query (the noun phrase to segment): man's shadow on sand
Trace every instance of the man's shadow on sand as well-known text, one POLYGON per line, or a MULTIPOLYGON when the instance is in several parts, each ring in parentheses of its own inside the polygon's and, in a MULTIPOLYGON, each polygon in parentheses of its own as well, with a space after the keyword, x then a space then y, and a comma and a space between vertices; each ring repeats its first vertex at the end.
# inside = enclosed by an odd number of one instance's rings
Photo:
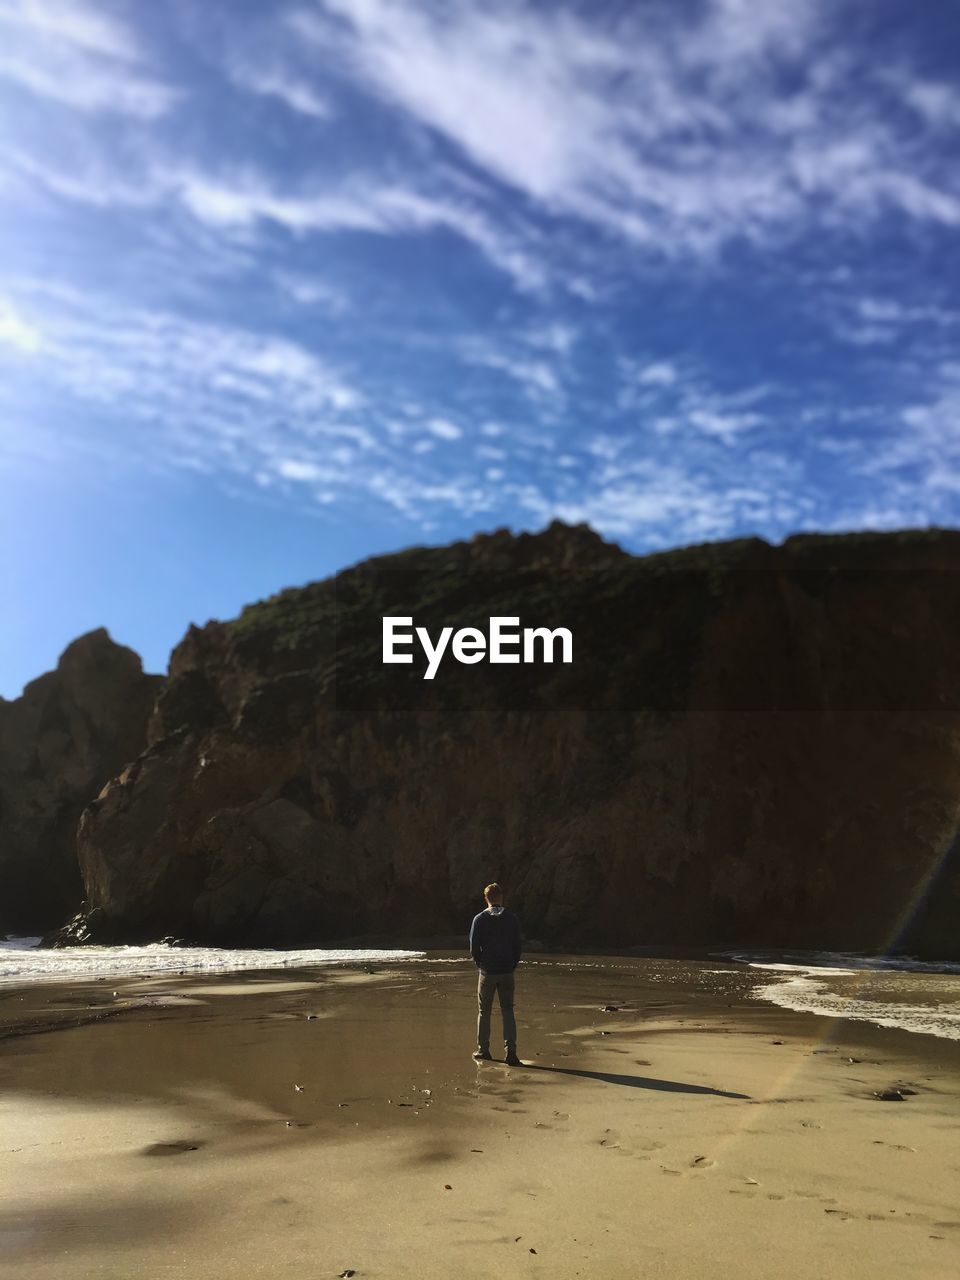
POLYGON ((641 1076, 536 1064, 524 1063, 524 1068, 528 1070, 554 1073, 580 1077, 628 1087, 676 1093, 707 1095, 740 1100, 750 1100, 750 1095, 686 1083, 641 1076))

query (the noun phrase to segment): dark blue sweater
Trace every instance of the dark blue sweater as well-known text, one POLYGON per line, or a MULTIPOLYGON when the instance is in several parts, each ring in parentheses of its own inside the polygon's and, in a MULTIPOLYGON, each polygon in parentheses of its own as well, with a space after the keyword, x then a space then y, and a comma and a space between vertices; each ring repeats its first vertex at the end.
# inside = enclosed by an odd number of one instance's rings
POLYGON ((495 916, 488 909, 475 916, 470 929, 469 945, 472 956, 479 969, 485 974, 513 973, 520 960, 522 952, 522 940, 519 919, 512 911, 504 909, 495 916))

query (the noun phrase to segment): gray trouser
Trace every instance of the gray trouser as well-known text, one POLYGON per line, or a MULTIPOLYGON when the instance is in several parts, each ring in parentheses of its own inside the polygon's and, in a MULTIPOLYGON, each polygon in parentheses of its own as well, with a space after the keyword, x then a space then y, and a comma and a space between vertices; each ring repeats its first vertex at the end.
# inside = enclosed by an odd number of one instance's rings
POLYGON ((480 974, 478 985, 478 996, 479 1012, 477 1028, 478 1047, 481 1052, 490 1053, 490 1028, 494 994, 498 995, 503 1024, 504 1042, 508 1054, 516 1052, 517 1031, 514 1010, 514 972, 497 974, 480 974))

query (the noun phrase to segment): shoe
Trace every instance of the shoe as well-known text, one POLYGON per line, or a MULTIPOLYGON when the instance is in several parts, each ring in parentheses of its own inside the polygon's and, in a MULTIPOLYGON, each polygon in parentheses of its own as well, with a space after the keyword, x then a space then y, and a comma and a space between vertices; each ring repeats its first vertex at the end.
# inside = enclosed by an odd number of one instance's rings
POLYGON ((505 1059, 506 1065, 515 1066, 523 1066, 522 1062, 515 1052, 513 1053, 508 1053, 505 1059))
POLYGON ((472 1055, 475 1060, 491 1060, 492 1055, 488 1052, 477 1049, 472 1055))

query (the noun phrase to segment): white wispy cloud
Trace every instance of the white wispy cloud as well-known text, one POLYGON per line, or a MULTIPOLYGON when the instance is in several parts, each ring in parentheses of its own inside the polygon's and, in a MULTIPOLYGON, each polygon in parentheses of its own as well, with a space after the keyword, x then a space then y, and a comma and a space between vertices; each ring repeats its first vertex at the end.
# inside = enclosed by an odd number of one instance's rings
MULTIPOLYGON (((44 385, 75 420, 84 421, 83 406, 96 412, 97 431, 61 432, 55 439, 38 432, 32 454, 63 463, 73 457, 108 460, 111 466, 190 470, 239 493, 286 494, 308 506, 357 501, 384 504, 396 514, 427 529, 437 513, 453 510, 475 514, 495 507, 498 487, 473 468, 430 461, 434 447, 446 444, 456 449, 465 432, 460 424, 443 415, 423 416, 422 406, 405 400, 402 388, 386 406, 383 393, 373 399, 350 378, 296 341, 223 323, 202 323, 174 313, 130 307, 51 281, 26 281, 22 287, 45 330, 41 349, 44 385), (398 425, 395 410, 407 410, 417 421, 398 425), (409 446, 409 433, 418 428, 428 435, 409 446)), ((10 338, 20 360, 35 359, 22 307, 14 299, 0 311, 0 339, 10 338)), ((2 450, 8 457, 15 443, 2 441, 2 450)))
MULTIPOLYGON (((284 457, 277 457, 274 463, 275 473, 282 478, 298 482, 313 483, 325 481, 331 478, 332 473, 315 462, 299 459, 284 457)), ((269 483, 269 479, 265 473, 260 473, 261 483, 269 483)))
POLYGON ((0 7, 0 78, 6 78, 35 95, 81 111, 114 113, 151 121, 167 113, 181 97, 180 91, 146 69, 146 58, 131 28, 102 8, 79 0, 4 0, 0 7))
POLYGON ((72 45, 85 51, 125 61, 137 62, 141 56, 139 47, 129 28, 106 10, 81 0, 4 0, 0 10, 0 21, 41 34, 59 43, 72 45))
POLYGON ((960 311, 935 301, 913 302, 904 297, 861 295, 847 291, 837 295, 817 296, 817 316, 826 316, 835 336, 843 342, 858 347, 889 346, 915 336, 929 344, 932 336, 949 340, 950 332, 960 326, 960 311))
POLYGON ((40 331, 22 316, 17 308, 9 301, 0 296, 0 344, 6 344, 24 353, 34 353, 40 350, 42 343, 40 331))
POLYGON ((249 56, 244 58, 234 58, 228 67, 229 77, 237 87, 260 97, 272 98, 283 103, 292 111, 315 120, 328 120, 334 113, 330 101, 318 91, 313 84, 288 67, 269 63, 262 65, 249 56))
POLYGON ((536 349, 549 352, 556 356, 565 357, 570 355, 579 337, 578 331, 573 324, 553 321, 537 325, 533 325, 520 332, 518 337, 528 345, 536 349))
POLYGON ((883 298, 869 296, 856 299, 856 310, 863 319, 869 322, 899 326, 916 323, 944 325, 959 322, 960 313, 952 312, 943 307, 928 304, 914 305, 897 298, 883 298))
POLYGON ((841 460, 847 480, 866 482, 868 486, 862 506, 856 509, 845 499, 843 514, 837 517, 843 526, 879 528, 943 522, 955 524, 956 499, 960 491, 960 363, 947 359, 918 370, 914 377, 921 383, 911 399, 903 399, 893 415, 890 404, 854 407, 834 414, 839 420, 854 423, 861 429, 856 436, 825 435, 817 440, 818 449, 841 460))
POLYGON ((640 427, 650 426, 658 436, 695 434, 714 439, 729 447, 735 445, 741 435, 764 425, 769 416, 757 408, 772 391, 765 385, 750 385, 731 390, 717 388, 703 370, 690 366, 682 369, 675 361, 661 360, 650 362, 628 358, 620 361, 621 385, 618 396, 618 407, 634 414, 640 427))
POLYGON ((901 411, 901 419, 911 431, 898 439, 894 448, 882 452, 873 461, 877 469, 913 465, 921 459, 928 463, 935 463, 939 472, 945 460, 950 459, 955 467, 960 467, 960 370, 948 364, 940 370, 939 385, 932 386, 930 397, 925 401, 910 405, 901 411))
POLYGON ((909 107, 925 122, 938 128, 951 129, 960 126, 960 94, 955 85, 911 75, 901 69, 887 73, 887 81, 909 107))
POLYGON ((666 545, 728 536, 746 526, 788 528, 800 520, 808 503, 782 486, 758 484, 747 489, 719 474, 693 474, 674 462, 647 460, 631 471, 608 480, 594 480, 578 486, 576 496, 566 500, 535 484, 515 485, 511 491, 520 505, 541 521, 556 516, 573 523, 585 521, 607 536, 639 539, 648 546, 666 545))
POLYGON ((8 144, 0 147, 0 173, 15 187, 29 187, 61 200, 101 209, 148 209, 162 196, 159 189, 146 174, 126 176, 105 162, 93 149, 72 164, 61 164, 50 158, 34 154, 23 148, 8 144))
POLYGON ((28 284, 37 312, 44 317, 44 375, 84 400, 118 407, 142 417, 173 422, 182 417, 184 430, 207 421, 228 425, 230 418, 271 413, 307 430, 315 417, 322 425, 325 413, 339 419, 362 404, 361 392, 314 353, 284 336, 257 332, 222 323, 202 323, 178 314, 121 305, 104 297, 94 297, 67 286, 45 281, 28 284))
MULTIPOLYGON (((653 256, 713 252, 732 240, 764 241, 816 224, 844 226, 894 210, 909 219, 953 226, 960 218, 960 197, 951 176, 931 164, 910 133, 875 114, 867 117, 849 89, 853 77, 864 78, 854 50, 835 47, 836 7, 819 0, 711 0, 678 21, 674 5, 652 5, 626 12, 603 29, 571 9, 453 3, 441 9, 393 0, 330 0, 301 7, 289 20, 295 32, 377 94, 456 146, 469 161, 548 211, 594 222, 643 247, 653 256)), ((930 86, 914 85, 914 96, 939 123, 949 106, 930 86)), ((867 68, 870 93, 903 96, 905 89, 867 68)))
MULTIPOLYGON (((903 289, 887 263, 865 272, 875 225, 913 245, 944 244, 960 223, 960 177, 944 159, 957 108, 954 88, 859 47, 839 30, 844 6, 823 0, 653 0, 642 6, 547 5, 308 0, 236 23, 226 0, 196 18, 191 37, 205 75, 185 56, 195 115, 165 120, 184 92, 166 79, 135 6, 76 0, 0 0, 0 91, 31 123, 31 137, 0 128, 0 184, 19 234, 0 258, 5 272, 50 229, 52 245, 90 245, 91 261, 118 246, 103 274, 128 300, 45 287, 0 302, 4 405, 45 401, 67 445, 195 470, 235 492, 314 503, 375 502, 424 529, 443 515, 589 519, 612 535, 671 541, 801 525, 830 515, 838 486, 863 487, 842 511, 876 523, 915 509, 908 495, 921 485, 933 511, 960 493, 960 395, 946 359, 958 316, 928 276, 903 289), (750 293, 755 266, 780 290, 768 316, 750 317, 770 374, 743 374, 736 344, 713 339, 723 308, 678 322, 714 285, 750 293), (831 396, 837 354, 857 370, 885 368, 854 405, 831 396), (777 370, 809 360, 819 340, 825 357, 815 385, 779 386, 777 370), (817 258, 833 268, 830 297, 801 281, 796 262, 817 258), (430 275, 424 295, 396 300, 391 271, 407 280, 407 260, 430 275), (794 236, 804 253, 771 253, 794 236), (223 103, 243 118, 243 130, 223 119, 223 103)), ((49 455, 52 437, 42 421, 35 437, 49 455)))
POLYGON ((693 407, 687 410, 687 418, 694 427, 708 436, 714 437, 731 446, 740 434, 761 424, 764 420, 762 415, 755 413, 741 413, 723 412, 711 407, 693 407))
MULTIPOLYGON (((404 387, 370 392, 297 342, 220 323, 201 323, 168 313, 127 307, 62 286, 34 281, 28 314, 44 322, 43 381, 95 410, 103 435, 61 440, 62 449, 102 447, 114 467, 140 459, 143 464, 182 468, 266 495, 273 493, 321 507, 357 500, 378 503, 427 531, 445 513, 471 519, 512 505, 529 517, 540 511, 594 522, 607 533, 657 538, 663 527, 677 528, 685 538, 719 535, 762 508, 763 474, 772 477, 771 490, 791 482, 768 462, 754 466, 754 486, 731 485, 725 451, 700 465, 692 479, 676 449, 671 462, 643 456, 643 443, 628 435, 598 435, 586 445, 577 471, 572 456, 558 451, 551 435, 485 420, 469 436, 462 423, 405 398, 404 387), (123 421, 123 439, 108 426, 123 421), (582 457, 593 459, 584 474, 582 457)), ((14 301, 9 315, 28 313, 14 301)))
MULTIPOLYGON (((906 72, 858 68, 856 50, 835 43, 835 10, 823 0, 771 0, 761 10, 740 0, 707 0, 681 25, 672 6, 652 4, 641 19, 629 10, 603 26, 566 7, 544 10, 514 4, 427 6, 388 0, 317 0, 266 26, 262 51, 240 42, 222 51, 224 73, 249 92, 281 99, 300 116, 329 119, 331 78, 358 84, 453 146, 460 164, 432 159, 428 183, 361 171, 328 177, 270 175, 253 164, 221 166, 187 157, 149 160, 130 171, 99 165, 89 174, 29 156, 20 168, 58 195, 97 205, 179 205, 205 226, 238 234, 273 225, 306 237, 344 229, 383 236, 448 232, 469 244, 524 292, 536 293, 561 280, 569 292, 596 302, 604 294, 557 232, 557 218, 591 223, 642 248, 646 261, 716 253, 734 241, 764 245, 810 230, 854 230, 890 214, 948 228, 960 227, 960 185, 915 135, 918 118, 934 132, 951 113, 949 89, 906 72), (918 101, 911 129, 883 110, 868 113, 849 86, 856 75, 876 103, 918 101), (526 199, 508 207, 500 197, 503 182, 526 199), (533 222, 544 215, 552 220, 548 231, 533 222)), ((48 11, 38 0, 6 0, 0 23, 42 46, 36 57, 20 57, 15 38, 0 55, 14 59, 11 76, 47 77, 51 94, 76 96, 77 104, 150 116, 169 110, 177 92, 147 76, 142 52, 131 30, 77 0, 61 0, 48 11), (56 63, 62 57, 79 61, 80 77, 56 63)), ((881 337, 863 328, 861 342, 881 337)))
MULTIPOLYGON (((545 287, 548 272, 533 252, 491 215, 460 197, 428 194, 361 175, 322 188, 313 183, 288 189, 255 169, 223 173, 188 164, 170 164, 155 158, 128 172, 116 171, 93 151, 65 166, 9 145, 0 151, 0 163, 9 175, 24 180, 61 199, 105 209, 122 208, 161 211, 182 207, 200 224, 219 232, 252 233, 262 226, 278 226, 298 236, 348 231, 384 236, 448 231, 476 249, 493 267, 507 275, 521 291, 537 292, 545 287)), ((297 288, 293 275, 288 274, 292 294, 297 288)))
POLYGON ((268 222, 298 234, 356 231, 380 235, 407 234, 446 230, 475 247, 494 267, 509 275, 520 289, 535 290, 543 286, 546 274, 533 255, 479 208, 451 197, 429 195, 407 188, 358 177, 328 188, 287 191, 268 182, 262 174, 221 176, 189 168, 164 168, 158 165, 151 176, 154 188, 179 201, 194 217, 211 226, 227 229, 251 229, 268 222))
POLYGON ((284 294, 303 307, 319 307, 335 314, 339 314, 348 310, 351 302, 344 290, 313 274, 286 270, 277 271, 273 278, 277 286, 284 294))
POLYGON ((638 371, 636 377, 637 383, 644 386, 672 386, 677 382, 679 375, 675 365, 665 361, 659 361, 647 365, 638 371))
POLYGON ((430 420, 426 425, 428 430, 434 435, 440 439, 447 441, 459 440, 463 434, 462 428, 448 419, 438 417, 430 420))
POLYGON ((455 345, 465 363, 497 371, 521 386, 532 400, 554 400, 562 395, 562 381, 555 362, 544 358, 532 357, 520 348, 518 343, 475 336, 462 339, 455 345))

